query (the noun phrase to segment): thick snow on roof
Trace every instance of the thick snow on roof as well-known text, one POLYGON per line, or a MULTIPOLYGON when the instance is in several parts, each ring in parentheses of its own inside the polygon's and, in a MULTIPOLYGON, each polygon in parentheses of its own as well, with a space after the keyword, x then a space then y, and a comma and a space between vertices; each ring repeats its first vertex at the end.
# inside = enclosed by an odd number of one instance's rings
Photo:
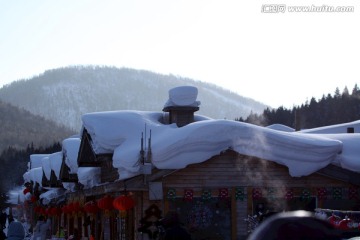
POLYGON ((295 132, 295 129, 292 128, 282 124, 273 124, 266 127, 274 130, 275 130, 287 132, 295 132))
POLYGON ((68 138, 62 141, 62 149, 65 160, 65 164, 70 168, 70 173, 77 173, 78 169, 77 158, 81 140, 80 139, 79 137, 75 138, 68 138))
POLYGON ((30 168, 34 168, 41 167, 42 165, 42 158, 49 155, 50 154, 31 154, 30 157, 30 168))
POLYGON ((341 167, 352 171, 359 172, 360 172, 360 149, 359 145, 360 141, 360 134, 358 133, 349 134, 347 133, 344 133, 340 134, 322 134, 321 136, 329 138, 338 140, 342 142, 342 145, 341 154, 338 155, 338 159, 333 163, 341 166, 341 167))
MULTIPOLYGON (((101 172, 99 167, 78 167, 77 161, 78 153, 80 145, 81 140, 77 136, 76 138, 72 137, 72 138, 65 139, 62 143, 63 152, 65 159, 66 164, 70 169, 70 173, 76 173, 78 176, 79 183, 83 184, 85 189, 90 188, 96 185, 100 184, 100 177, 101 172)), ((64 187, 67 189, 73 191, 75 186, 72 184, 68 184, 64 187)))
POLYGON ((93 146, 97 151, 107 149, 110 153, 114 148, 113 166, 118 169, 121 179, 133 176, 140 173, 139 157, 141 133, 145 131, 146 126, 148 137, 150 128, 152 132, 152 164, 159 169, 181 169, 190 164, 202 162, 219 153, 230 148, 239 153, 276 162, 288 167, 290 175, 297 177, 308 175, 332 163, 340 163, 342 167, 353 166, 351 170, 360 172, 360 164, 355 157, 360 154, 353 146, 355 141, 359 141, 360 137, 356 134, 350 134, 343 137, 337 135, 331 136, 316 134, 306 134, 299 132, 278 131, 273 129, 235 121, 223 120, 206 120, 193 123, 180 128, 174 124, 168 125, 162 124, 161 117, 163 113, 134 111, 116 111, 87 114, 83 116, 84 126, 90 134, 93 141, 93 146))
POLYGON ((299 132, 308 133, 312 133, 329 134, 334 133, 332 134, 343 133, 347 133, 347 129, 349 128, 353 128, 355 133, 360 133, 360 120, 359 120, 351 122, 339 124, 321 127, 309 129, 302 130, 299 132))
POLYGON ((30 170, 26 172, 23 174, 24 183, 25 182, 30 182, 31 181, 30 176, 30 170))
POLYGON ((42 201, 42 203, 46 205, 50 203, 52 199, 53 199, 60 196, 64 193, 64 190, 60 188, 53 188, 43 193, 39 196, 42 201))
POLYGON ((48 180, 50 180, 51 172, 51 168, 50 159, 47 155, 46 157, 43 157, 42 160, 42 166, 45 176, 48 180))
POLYGON ((38 168, 34 168, 30 169, 29 174, 29 179, 35 183, 39 183, 40 186, 42 186, 42 181, 43 171, 42 167, 36 167, 38 168))
POLYGON ((71 182, 63 182, 63 185, 64 189, 71 191, 74 191, 75 189, 75 185, 76 187, 75 183, 71 182))
POLYGON ((78 179, 80 184, 84 185, 84 188, 90 188, 94 186, 99 185, 101 181, 101 169, 98 167, 82 167, 78 168, 78 179))
POLYGON ((63 158, 62 152, 57 152, 49 155, 49 158, 51 170, 53 170, 57 178, 58 180, 59 178, 60 172, 62 161, 62 156, 63 158))

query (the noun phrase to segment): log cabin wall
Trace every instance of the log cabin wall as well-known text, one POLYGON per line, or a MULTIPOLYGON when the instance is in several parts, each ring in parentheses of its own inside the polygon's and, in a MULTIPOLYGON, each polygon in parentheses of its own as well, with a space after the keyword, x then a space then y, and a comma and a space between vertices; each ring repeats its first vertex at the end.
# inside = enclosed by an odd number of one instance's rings
MULTIPOLYGON (((166 194, 169 189, 176 189, 176 195, 182 198, 186 189, 191 189, 196 197, 201 197, 203 189, 210 189, 213 197, 218 197, 218 189, 224 188, 228 189, 231 200, 231 235, 231 239, 244 239, 248 233, 248 224, 243 220, 249 215, 253 214, 256 209, 256 202, 253 197, 253 189, 260 188, 272 188, 277 189, 277 200, 282 199, 285 203, 284 192, 289 188, 294 189, 294 195, 300 196, 299 190, 306 188, 313 189, 327 187, 332 187, 347 188, 351 186, 347 183, 319 175, 315 173, 305 177, 292 177, 289 175, 288 168, 282 165, 269 161, 238 154, 232 151, 228 151, 220 155, 214 157, 203 163, 189 165, 186 169, 175 171, 171 174, 164 177, 163 182, 165 206, 170 203, 171 205, 171 200, 168 200, 166 194), (236 189, 240 186, 244 188, 244 192, 245 198, 241 201, 236 201, 234 197, 236 189)), ((317 205, 324 204, 325 201, 315 200, 317 205)), ((312 197, 317 194, 311 193, 312 197)), ((292 209, 283 209, 287 211, 292 209)))

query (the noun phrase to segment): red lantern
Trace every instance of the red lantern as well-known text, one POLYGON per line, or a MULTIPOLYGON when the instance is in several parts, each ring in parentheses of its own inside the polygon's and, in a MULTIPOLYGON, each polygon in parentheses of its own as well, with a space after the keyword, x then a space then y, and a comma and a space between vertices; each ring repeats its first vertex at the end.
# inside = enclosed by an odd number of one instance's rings
POLYGON ((33 203, 37 201, 38 200, 36 196, 32 195, 30 200, 32 201, 30 202, 34 202, 33 203))
POLYGON ((97 205, 94 201, 90 201, 86 203, 85 203, 84 207, 84 211, 88 213, 94 214, 98 212, 99 210, 98 206, 97 205))
POLYGON ((47 215, 51 215, 51 207, 49 207, 45 209, 45 214, 47 215))
POLYGON ((60 215, 61 213, 61 209, 57 207, 51 207, 49 210, 49 215, 56 216, 56 215, 60 215))
POLYGON ((74 208, 73 203, 69 203, 67 206, 67 211, 68 213, 72 213, 74 210, 74 208))
POLYGON ((351 219, 350 219, 346 217, 346 218, 340 221, 337 227, 342 230, 348 230, 350 229, 351 219))
POLYGON ((41 213, 41 207, 40 206, 36 206, 34 209, 34 212, 37 213, 41 213))
POLYGON ((70 213, 68 206, 69 205, 64 205, 61 209, 62 212, 66 214, 69 213, 70 213))
POLYGON ((338 225, 339 220, 340 222, 340 218, 337 216, 333 214, 333 215, 328 218, 328 220, 333 226, 337 227, 338 225))
POLYGON ((118 210, 121 211, 126 211, 134 207, 135 206, 135 202, 133 198, 129 196, 125 195, 117 197, 113 202, 113 206, 118 210))
POLYGON ((82 209, 79 202, 73 202, 72 204, 73 212, 81 212, 82 210, 82 209))
POLYGON ((29 188, 25 188, 23 191, 23 193, 25 196, 27 192, 28 194, 30 191, 30 189, 29 188))
POLYGON ((114 209, 113 208, 113 204, 114 198, 108 195, 105 195, 105 196, 97 201, 97 206, 101 209, 106 211, 114 209))
POLYGON ((47 212, 45 208, 41 208, 40 210, 40 214, 45 215, 47 214, 47 212))

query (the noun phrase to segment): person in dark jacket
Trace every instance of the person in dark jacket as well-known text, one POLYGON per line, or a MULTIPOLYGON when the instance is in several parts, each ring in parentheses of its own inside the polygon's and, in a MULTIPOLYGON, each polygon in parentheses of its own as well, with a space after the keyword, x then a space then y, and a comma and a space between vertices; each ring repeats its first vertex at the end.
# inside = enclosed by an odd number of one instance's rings
POLYGON ((187 230, 183 227, 180 221, 179 216, 177 212, 171 212, 173 211, 169 212, 168 212, 166 216, 161 220, 160 221, 165 230, 165 232, 161 239, 166 240, 192 240, 191 236, 187 230))
POLYGON ((0 224, 1 230, 6 228, 7 214, 4 212, 2 212, 0 216, 0 224))
POLYGON ((25 237, 25 231, 23 226, 22 223, 16 221, 13 221, 13 223, 12 221, 8 227, 7 238, 7 240, 23 240, 25 237))
POLYGON ((3 230, 1 228, 0 230, 0 240, 6 240, 6 236, 3 230))

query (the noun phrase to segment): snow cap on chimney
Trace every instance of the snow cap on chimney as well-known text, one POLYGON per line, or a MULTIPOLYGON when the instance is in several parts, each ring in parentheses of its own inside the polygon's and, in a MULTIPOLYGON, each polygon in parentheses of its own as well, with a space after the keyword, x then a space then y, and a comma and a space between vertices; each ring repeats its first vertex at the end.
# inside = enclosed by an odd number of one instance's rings
POLYGON ((191 86, 179 86, 181 87, 176 87, 169 90, 169 98, 165 104, 164 108, 165 108, 173 106, 186 106, 197 107, 200 105, 200 101, 196 101, 198 92, 198 88, 191 86))

